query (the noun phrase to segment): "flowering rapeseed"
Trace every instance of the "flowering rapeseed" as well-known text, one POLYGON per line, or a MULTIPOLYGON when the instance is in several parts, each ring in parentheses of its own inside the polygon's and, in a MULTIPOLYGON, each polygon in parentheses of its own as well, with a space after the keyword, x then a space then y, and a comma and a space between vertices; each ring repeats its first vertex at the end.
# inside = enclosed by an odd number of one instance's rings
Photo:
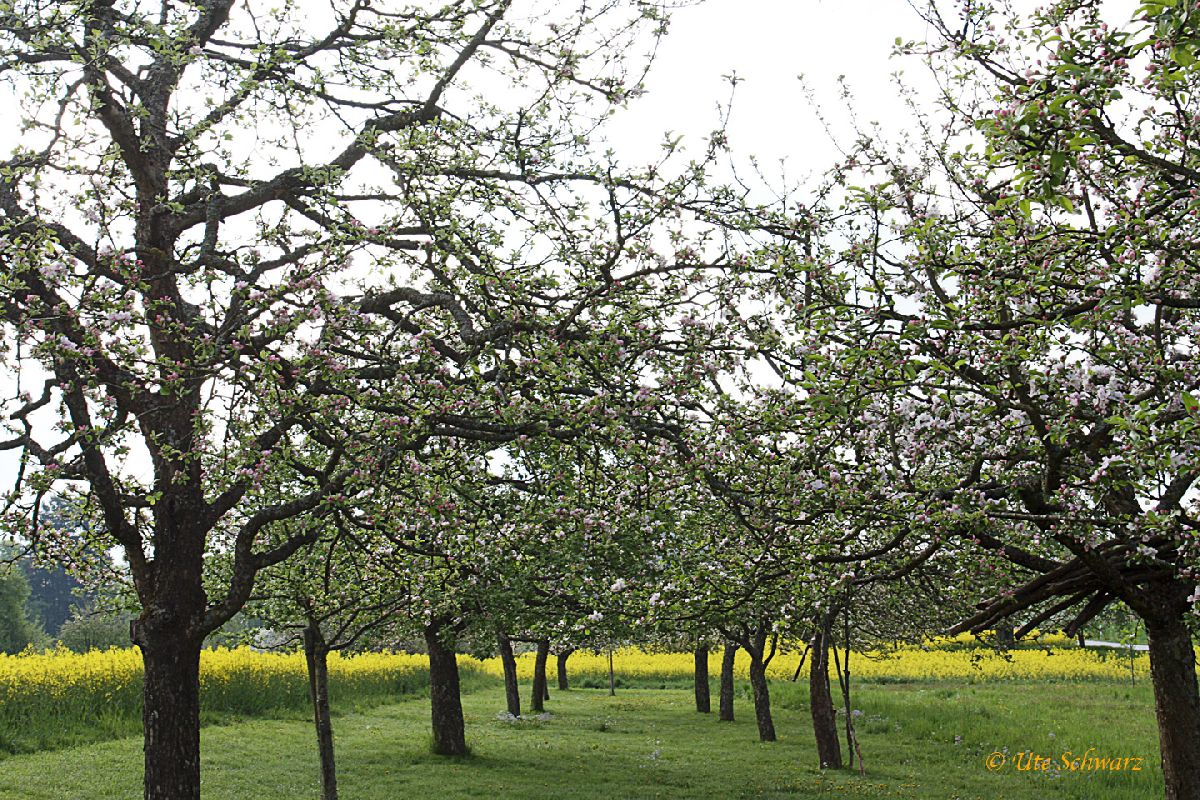
MULTIPOLYGON (((134 647, 77 654, 64 649, 13 656, 0 655, 0 731, 45 728, 69 724, 94 723, 109 718, 137 719, 141 716, 142 658, 134 647)), ((309 699, 304 655, 266 653, 244 648, 207 650, 201 654, 201 698, 204 711, 253 715, 273 710, 306 709, 309 699)), ((420 691, 428 681, 426 656, 390 653, 373 653, 344 657, 332 652, 328 662, 334 700, 394 696, 420 691)), ((0 751, 7 748, 0 737, 0 751)), ((463 666, 472 669, 469 659, 463 666)))
MULTIPOLYGON (((1042 636, 1037 648, 1025 648, 999 653, 984 647, 969 647, 967 639, 932 641, 924 645, 907 645, 885 650, 851 653, 851 673, 858 679, 896 681, 946 680, 995 681, 1031 680, 1037 681, 1122 680, 1130 676, 1130 661, 1126 652, 1079 649, 1073 641, 1061 636, 1042 636)), ((694 666, 693 654, 648 652, 633 647, 614 651, 614 670, 619 677, 635 680, 666 680, 691 678, 694 666)), ((579 678, 607 679, 608 654, 579 651, 569 657, 568 670, 572 680, 579 678)), ((777 679, 791 678, 799 662, 803 646, 779 653, 768 666, 768 676, 777 679)), ((517 657, 518 673, 522 679, 531 678, 535 657, 528 653, 517 657)), ((748 679, 749 657, 739 649, 735 663, 735 677, 748 679)), ((1134 657, 1134 672, 1139 679, 1148 675, 1148 659, 1143 652, 1134 657)), ((503 676, 498 658, 483 661, 483 669, 491 675, 503 676)), ((709 665, 713 672, 719 669, 720 652, 714 652, 709 665)))

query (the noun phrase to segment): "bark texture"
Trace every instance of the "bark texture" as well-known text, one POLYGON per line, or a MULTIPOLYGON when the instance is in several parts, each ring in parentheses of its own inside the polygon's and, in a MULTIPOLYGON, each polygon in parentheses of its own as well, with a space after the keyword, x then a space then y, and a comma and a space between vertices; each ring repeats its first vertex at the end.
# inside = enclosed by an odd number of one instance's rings
POLYGON ((842 768, 842 759, 834 707, 828 675, 829 659, 829 640, 827 628, 819 631, 814 638, 810 659, 810 708, 817 748, 820 768, 837 769, 842 768))
POLYGON ((503 669, 507 709, 508 713, 515 717, 519 717, 521 713, 520 693, 515 658, 512 648, 511 641, 505 633, 499 631, 497 635, 499 652, 503 669))
POLYGON ((548 697, 547 664, 549 653, 549 642, 545 638, 537 641, 531 699, 531 710, 539 712, 544 711, 544 702, 548 697))
POLYGON ((719 721, 734 721, 734 669, 735 657, 739 646, 732 644, 727 644, 724 649, 720 679, 719 694, 719 721))
POLYGON ((465 738, 465 727, 461 702, 460 683, 455 651, 453 646, 442 642, 439 636, 442 627, 435 623, 426 627, 424 633, 430 661, 431 710, 433 739, 433 751, 440 755, 462 756, 468 753, 465 738))
POLYGON ((144 661, 144 800, 200 800, 200 741, 199 668, 201 639, 165 634, 138 638, 144 661))
POLYGON ((1200 697, 1198 693, 1195 656, 1191 634, 1181 617, 1160 622, 1147 622, 1151 668, 1160 741, 1161 760, 1167 800, 1195 800, 1200 797, 1200 697))
POLYGON ((750 657, 749 675, 752 691, 756 721, 761 742, 776 742, 776 734, 771 713, 769 691, 765 672, 767 664, 765 653, 767 634, 763 631, 755 635, 748 650, 750 657))
POLYGON ((557 683, 560 691, 566 691, 570 689, 567 665, 568 659, 575 649, 568 649, 557 654, 556 658, 557 676, 557 683))
POLYGON ((707 646, 695 648, 694 655, 694 687, 696 711, 700 713, 711 713, 711 703, 708 666, 709 652, 707 646))

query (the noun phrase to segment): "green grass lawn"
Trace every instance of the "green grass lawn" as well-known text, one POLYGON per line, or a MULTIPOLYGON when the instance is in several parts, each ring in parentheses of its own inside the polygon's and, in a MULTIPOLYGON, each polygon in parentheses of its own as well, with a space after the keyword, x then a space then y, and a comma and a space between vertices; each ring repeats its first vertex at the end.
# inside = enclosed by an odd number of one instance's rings
MULTIPOLYGON (((595 689, 552 693, 549 721, 502 722, 503 694, 499 687, 473 692, 464 698, 472 757, 448 760, 428 754, 428 701, 416 699, 335 717, 342 797, 346 800, 393 800, 397 798, 754 798, 815 797, 1022 800, 1145 800, 1163 795, 1149 687, 1108 684, 924 684, 862 685, 855 698, 867 774, 819 771, 801 685, 775 684, 777 744, 759 744, 749 701, 739 695, 737 723, 718 723, 713 715, 695 714, 689 693, 678 690, 621 690, 614 699, 595 689), (1023 750, 1051 757, 1056 765, 1067 750, 1079 757, 1091 746, 1095 755, 1144 757, 1142 772, 1037 772, 1016 770, 1011 758, 1023 750), (1006 766, 992 773, 984 767, 985 756, 1008 749, 1006 766)), ((203 784, 209 800, 286 800, 318 797, 314 734, 306 720, 253 720, 204 728, 203 784)), ((0 800, 91 800, 140 798, 141 740, 134 738, 0 760, 0 800)))

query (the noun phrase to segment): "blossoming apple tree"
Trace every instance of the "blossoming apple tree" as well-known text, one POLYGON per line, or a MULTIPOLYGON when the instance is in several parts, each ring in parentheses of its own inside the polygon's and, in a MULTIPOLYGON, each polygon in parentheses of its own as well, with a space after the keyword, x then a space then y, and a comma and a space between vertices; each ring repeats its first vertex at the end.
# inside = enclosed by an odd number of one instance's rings
POLYGON ((684 231, 687 208, 707 217, 737 197, 702 204, 704 159, 671 179, 662 163, 634 170, 595 153, 587 138, 601 119, 638 92, 637 43, 666 29, 661 4, 612 0, 575 15, 552 3, 481 0, 433 7, 349 0, 326 5, 98 0, 59 3, 19 0, 0 8, 0 73, 22 129, 22 143, 0 166, 0 312, 6 379, 0 450, 15 457, 16 486, 4 496, 5 529, 54 548, 40 515, 41 498, 70 486, 106 546, 120 547, 142 609, 132 633, 145 661, 145 797, 176 800, 199 797, 198 663, 201 641, 245 604, 259 573, 318 539, 328 520, 430 442, 447 436, 494 443, 581 429, 576 387, 597 377, 570 367, 588 347, 594 364, 619 363, 627 309, 662 292, 675 298, 715 264, 655 254, 650 230, 684 231), (224 580, 206 568, 216 551, 232 559, 224 580))
POLYGON ((973 3, 954 18, 926 8, 939 40, 924 48, 944 85, 943 116, 924 119, 925 142, 918 151, 866 136, 843 169, 844 224, 834 239, 841 252, 821 269, 827 313, 813 310, 795 330, 820 330, 808 352, 813 392, 822 395, 832 418, 850 421, 858 457, 847 471, 865 490, 842 498, 848 513, 865 520, 888 517, 902 536, 921 535, 990 572, 1003 588, 960 628, 978 630, 1014 617, 1023 632, 1058 619, 1072 632, 1117 599, 1126 602, 1147 624, 1167 798, 1200 795, 1200 706, 1191 631, 1197 594, 1197 368, 1197 271, 1192 252, 1197 216, 1196 110, 1198 19, 1192 3, 1144 2, 1132 21, 1105 20, 1099 3, 1054 2, 1020 19, 990 3, 973 3))

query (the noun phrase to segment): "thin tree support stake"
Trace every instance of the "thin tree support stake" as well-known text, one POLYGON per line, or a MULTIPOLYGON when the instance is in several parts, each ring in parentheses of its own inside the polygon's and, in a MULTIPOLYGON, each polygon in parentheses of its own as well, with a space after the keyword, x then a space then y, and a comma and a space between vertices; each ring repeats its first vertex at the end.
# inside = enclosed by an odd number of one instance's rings
POLYGON ((850 679, 850 636, 849 616, 848 607, 844 613, 845 622, 844 629, 844 659, 839 659, 836 644, 832 648, 835 665, 844 701, 846 722, 845 723, 847 746, 850 755, 851 767, 856 755, 858 760, 860 775, 865 775, 865 768, 853 721, 850 679))

